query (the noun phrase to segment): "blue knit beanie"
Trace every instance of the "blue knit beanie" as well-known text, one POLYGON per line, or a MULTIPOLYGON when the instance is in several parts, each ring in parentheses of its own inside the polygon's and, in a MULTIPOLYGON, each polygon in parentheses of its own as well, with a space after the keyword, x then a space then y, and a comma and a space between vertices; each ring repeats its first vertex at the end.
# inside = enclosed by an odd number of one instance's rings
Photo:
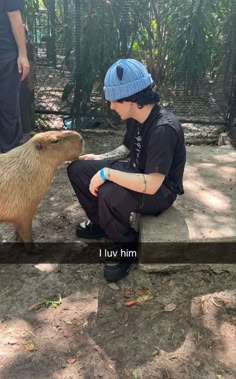
POLYGON ((152 78, 143 64, 133 59, 120 59, 112 65, 108 70, 105 77, 104 84, 105 99, 109 101, 115 101, 124 98, 128 97, 141 91, 150 86, 153 82, 152 78))

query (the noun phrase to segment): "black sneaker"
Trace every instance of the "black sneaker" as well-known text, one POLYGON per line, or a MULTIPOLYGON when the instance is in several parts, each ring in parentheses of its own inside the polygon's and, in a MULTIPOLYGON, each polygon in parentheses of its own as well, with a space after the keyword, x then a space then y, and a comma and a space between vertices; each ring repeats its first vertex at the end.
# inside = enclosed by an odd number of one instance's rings
POLYGON ((128 260, 125 262, 115 262, 109 261, 105 263, 104 270, 104 278, 108 281, 112 282, 116 282, 127 276, 131 268, 133 262, 132 260, 128 260))
POLYGON ((116 258, 110 258, 106 260, 104 268, 104 278, 108 281, 114 282, 118 281, 128 275, 129 272, 133 263, 137 262, 138 257, 137 256, 137 242, 132 243, 117 243, 113 245, 107 246, 108 251, 117 252, 116 258))
POLYGON ((100 226, 93 223, 89 220, 87 220, 77 225, 76 230, 76 235, 81 238, 90 239, 96 239, 103 238, 107 237, 104 231, 100 227, 100 226))

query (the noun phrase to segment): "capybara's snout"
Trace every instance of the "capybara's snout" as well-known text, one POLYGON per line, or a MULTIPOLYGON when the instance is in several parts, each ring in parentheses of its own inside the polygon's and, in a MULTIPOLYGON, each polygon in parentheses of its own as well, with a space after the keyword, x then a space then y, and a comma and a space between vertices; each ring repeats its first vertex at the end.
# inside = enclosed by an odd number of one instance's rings
POLYGON ((82 153, 83 147, 83 139, 79 132, 73 131, 51 131, 49 132, 41 133, 34 137, 35 141, 35 145, 42 160, 43 159, 48 159, 56 164, 62 163, 65 161, 78 159, 79 155, 82 153))
POLYGON ((72 155, 68 158, 65 159, 71 160, 78 159, 79 155, 82 153, 83 149, 84 141, 80 133, 73 131, 63 131, 65 132, 61 132, 65 135, 65 145, 68 141, 69 150, 69 154, 71 154, 72 155))

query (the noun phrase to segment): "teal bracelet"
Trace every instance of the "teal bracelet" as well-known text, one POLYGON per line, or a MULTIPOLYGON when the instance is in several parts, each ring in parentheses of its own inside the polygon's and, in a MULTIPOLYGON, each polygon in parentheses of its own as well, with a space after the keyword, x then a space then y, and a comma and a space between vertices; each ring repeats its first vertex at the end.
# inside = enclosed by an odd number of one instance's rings
POLYGON ((100 173, 100 177, 101 177, 103 181, 107 181, 109 179, 105 176, 104 169, 103 167, 99 172, 100 173))

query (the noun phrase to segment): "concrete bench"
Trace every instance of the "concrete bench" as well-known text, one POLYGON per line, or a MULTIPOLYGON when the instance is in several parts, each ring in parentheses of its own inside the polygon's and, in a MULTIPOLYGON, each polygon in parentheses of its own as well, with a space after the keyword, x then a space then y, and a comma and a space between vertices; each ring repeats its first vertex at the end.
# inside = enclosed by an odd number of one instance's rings
MULTIPOLYGON (((179 197, 172 207, 158 217, 150 216, 141 216, 139 229, 141 242, 139 254, 140 260, 140 268, 146 271, 167 271, 186 268, 187 264, 161 264, 155 263, 155 256, 158 256, 158 249, 163 247, 166 244, 172 250, 168 252, 173 255, 173 260, 182 244, 188 243, 188 246, 195 246, 190 242, 236 242, 236 209, 235 172, 236 152, 231 146, 218 147, 214 146, 189 146, 187 149, 187 162, 185 171, 184 182, 185 194, 179 197), (149 264, 143 263, 148 261, 153 262, 149 264)), ((191 254, 191 247, 188 253, 191 254)))

